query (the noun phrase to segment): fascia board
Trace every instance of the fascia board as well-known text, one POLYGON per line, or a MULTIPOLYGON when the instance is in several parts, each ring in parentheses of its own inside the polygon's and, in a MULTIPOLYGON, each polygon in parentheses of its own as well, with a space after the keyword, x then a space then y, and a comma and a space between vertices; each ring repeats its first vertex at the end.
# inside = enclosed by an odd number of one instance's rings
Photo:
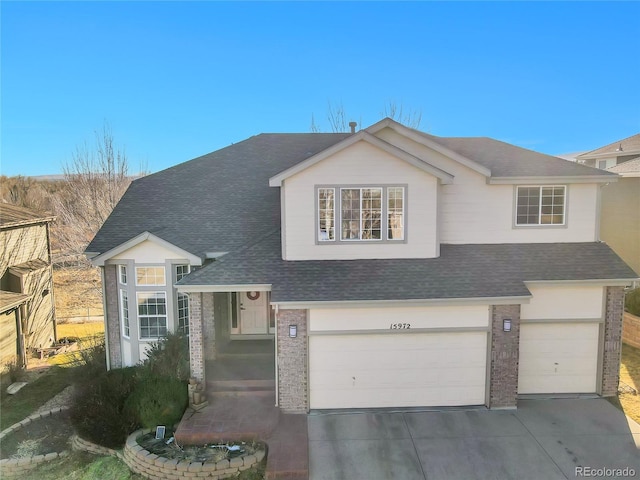
POLYGON ((494 177, 487 179, 487 184, 494 184, 498 185, 509 184, 529 185, 563 183, 561 184, 609 183, 618 181, 618 174, 610 174, 608 175, 574 176, 528 176, 506 177, 494 177))
POLYGON ((199 266, 202 265, 202 259, 198 256, 194 255, 153 234, 147 231, 146 231, 129 240, 101 254, 91 258, 91 263, 95 266, 104 266, 105 262, 117 255, 126 251, 147 240, 148 240, 170 250, 174 251, 179 255, 187 259, 191 265, 199 266))

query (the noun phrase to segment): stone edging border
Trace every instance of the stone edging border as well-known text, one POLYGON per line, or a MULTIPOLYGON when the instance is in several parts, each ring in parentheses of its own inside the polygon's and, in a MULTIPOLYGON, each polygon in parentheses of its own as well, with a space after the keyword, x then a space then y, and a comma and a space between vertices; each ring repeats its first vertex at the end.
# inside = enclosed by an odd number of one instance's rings
MULTIPOLYGON (((60 452, 55 452, 17 459, 4 459, 0 460, 0 473, 3 478, 10 478, 20 476, 31 469, 42 463, 54 460, 59 458, 68 456, 70 452, 67 450, 60 452)), ((56 408, 37 414, 32 414, 21 421, 0 432, 0 442, 7 436, 32 422, 61 412, 69 409, 69 407, 56 407, 56 408)))
POLYGON ((124 450, 124 461, 132 471, 152 480, 166 479, 171 480, 181 480, 194 477, 200 478, 221 479, 236 475, 241 471, 249 469, 262 461, 267 453, 264 449, 250 455, 221 460, 215 463, 164 458, 147 451, 137 443, 137 437, 142 434, 152 432, 154 429, 141 429, 131 434, 127 439, 124 450))

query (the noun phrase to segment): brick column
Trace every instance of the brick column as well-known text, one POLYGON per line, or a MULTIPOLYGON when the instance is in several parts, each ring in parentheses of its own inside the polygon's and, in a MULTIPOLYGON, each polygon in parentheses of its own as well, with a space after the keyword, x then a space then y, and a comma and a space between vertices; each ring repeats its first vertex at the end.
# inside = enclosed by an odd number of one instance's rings
POLYGON ((520 320, 520 305, 492 305, 491 310, 491 319, 492 325, 490 379, 489 408, 515 408, 517 403, 519 348, 520 320), (511 319, 511 332, 503 332, 503 319, 511 319))
MULTIPOLYGON (((105 265, 103 269, 104 293, 105 291, 104 307, 106 332, 109 350, 108 352, 111 369, 119 368, 123 367, 120 323, 118 282, 117 265, 105 265)), ((136 308, 135 299, 129 301, 129 308, 136 308)), ((130 311, 130 318, 132 314, 130 311)))
POLYGON ((202 293, 202 302, 201 309, 202 313, 203 335, 203 344, 204 360, 212 360, 216 358, 216 350, 215 325, 214 302, 214 293, 202 293))
POLYGON ((202 293, 191 293, 189 296, 189 352, 191 376, 201 382, 205 382, 205 366, 204 359, 203 336, 202 303, 202 293))
POLYGON ((623 312, 624 302, 624 287, 605 287, 606 291, 605 302, 606 300, 605 313, 604 336, 603 363, 602 372, 602 388, 601 393, 603 397, 616 396, 618 389, 620 362, 621 356, 623 312))
POLYGON ((277 320, 278 350, 278 404, 281 410, 286 413, 305 413, 309 410, 307 368, 308 363, 307 338, 307 310, 287 310, 283 309, 278 312, 277 320), (289 325, 297 324, 297 338, 289 338, 289 325))

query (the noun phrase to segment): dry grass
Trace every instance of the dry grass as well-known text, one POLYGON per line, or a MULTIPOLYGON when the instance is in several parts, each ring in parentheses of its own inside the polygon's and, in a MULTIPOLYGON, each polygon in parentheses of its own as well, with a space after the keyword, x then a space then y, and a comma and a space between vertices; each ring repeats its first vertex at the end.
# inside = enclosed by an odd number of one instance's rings
POLYGON ((99 316, 103 314, 101 282, 99 268, 54 268, 54 286, 56 310, 56 316, 59 323, 70 317, 74 317, 99 316))
POLYGON ((618 398, 621 407, 628 416, 640 424, 640 349, 623 344, 620 377, 621 382, 635 389, 638 394, 626 393, 620 394, 618 398))

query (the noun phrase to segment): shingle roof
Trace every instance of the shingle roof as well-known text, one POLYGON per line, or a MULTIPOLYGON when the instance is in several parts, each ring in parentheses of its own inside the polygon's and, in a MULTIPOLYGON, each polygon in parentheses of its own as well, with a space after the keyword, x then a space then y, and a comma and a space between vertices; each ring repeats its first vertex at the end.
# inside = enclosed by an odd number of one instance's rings
MULTIPOLYGON (((104 253, 145 232, 149 232, 174 245, 202 258, 206 252, 229 252, 239 248, 280 225, 280 193, 278 189, 269 187, 269 178, 346 139, 350 134, 310 134, 262 134, 152 175, 135 180, 85 251, 92 253, 104 253)), ((424 134, 428 138, 489 168, 495 176, 538 176, 615 175, 601 171, 486 138, 445 138, 424 134)))
POLYGON ((640 173, 640 156, 636 158, 619 164, 609 168, 607 171, 612 172, 619 174, 623 176, 630 173, 640 173))
POLYGON ((227 255, 185 277, 179 285, 218 285, 271 284, 273 302, 391 300, 504 297, 530 295, 524 281, 631 279, 639 277, 605 243, 504 244, 441 245, 440 257, 429 259, 283 261, 280 252, 280 231, 274 231, 250 247, 227 255))
POLYGON ((577 158, 589 158, 600 154, 613 153, 617 155, 624 155, 630 153, 640 152, 640 132, 624 139, 613 142, 607 145, 582 154, 577 158))
POLYGON ((49 214, 35 212, 25 208, 9 204, 1 203, 0 206, 0 227, 12 227, 20 225, 26 225, 35 223, 48 222, 52 221, 56 218, 49 214))
POLYGON ((566 176, 601 176, 606 173, 601 170, 572 162, 568 162, 559 158, 519 147, 493 139, 484 137, 459 138, 453 137, 438 137, 420 132, 425 136, 435 142, 478 163, 491 170, 492 177, 566 176))
POLYGON ((86 252, 103 253, 146 231, 198 256, 210 251, 231 251, 280 225, 280 192, 268 186, 268 178, 346 138, 349 134, 261 134, 225 148, 134 181, 105 223, 87 248, 86 252))

